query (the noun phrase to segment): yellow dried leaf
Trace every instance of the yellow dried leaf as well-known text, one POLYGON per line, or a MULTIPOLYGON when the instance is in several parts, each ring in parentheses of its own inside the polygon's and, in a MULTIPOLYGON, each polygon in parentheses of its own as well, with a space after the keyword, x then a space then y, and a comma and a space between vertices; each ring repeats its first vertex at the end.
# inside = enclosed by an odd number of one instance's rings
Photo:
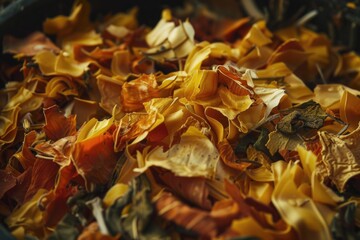
POLYGON ((343 201, 343 198, 335 194, 332 190, 322 183, 320 181, 316 171, 316 165, 318 160, 316 155, 310 151, 307 151, 303 146, 298 146, 297 149, 304 171, 308 178, 311 182, 311 192, 313 200, 325 204, 335 206, 339 203, 343 201))
POLYGON ((61 52, 58 56, 49 51, 42 51, 34 56, 35 62, 39 64, 39 68, 44 75, 54 75, 63 74, 75 77, 81 76, 87 68, 90 62, 80 63, 69 56, 65 56, 65 54, 61 52))
MULTIPOLYGON (((282 165, 281 160, 273 164, 273 168, 278 168, 277 175, 277 180, 272 198, 272 202, 278 210, 283 220, 295 229, 301 239, 306 239, 313 238, 326 240, 327 239, 331 239, 331 234, 328 227, 328 224, 317 205, 314 201, 301 190, 302 183, 307 180, 303 178, 304 173, 298 164, 290 162, 286 168, 279 168, 275 165, 282 165)), ((327 212, 331 212, 331 210, 327 208, 327 212)))
POLYGON ((119 77, 125 78, 131 73, 130 69, 131 61, 131 55, 129 51, 127 50, 121 50, 123 51, 118 51, 114 53, 111 63, 111 69, 112 73, 116 76, 121 76, 119 77))
POLYGON ((193 73, 192 76, 190 76, 186 82, 185 80, 183 84, 184 92, 184 96, 189 100, 193 100, 205 98, 208 98, 212 96, 216 93, 218 85, 218 81, 217 74, 215 71, 209 70, 198 70, 193 73))
POLYGON ((121 183, 117 183, 108 190, 105 195, 103 199, 103 202, 106 207, 108 207, 112 205, 117 199, 121 197, 127 192, 129 188, 128 185, 121 183))
POLYGON ((323 131, 318 133, 322 148, 321 155, 322 153, 322 161, 325 166, 327 170, 326 177, 330 179, 336 186, 341 193, 345 191, 346 184, 351 178, 360 174, 360 151, 357 143, 360 136, 360 125, 359 127, 348 135, 339 136, 323 131))
POLYGON ((317 85, 314 90, 315 97, 315 101, 317 102, 325 108, 336 109, 338 109, 341 98, 346 90, 348 92, 353 95, 358 96, 360 95, 360 91, 350 88, 341 84, 320 84, 322 85, 317 85))
POLYGON ((41 198, 48 192, 44 189, 39 189, 35 195, 31 199, 25 203, 19 208, 16 210, 5 220, 10 229, 17 239, 23 239, 25 236, 25 234, 28 234, 36 236, 43 239, 45 231, 43 223, 44 225, 44 212, 39 209, 38 203, 41 198))
POLYGON ((112 126, 114 122, 114 118, 105 119, 101 121, 99 121, 95 118, 93 118, 85 124, 81 128, 78 132, 77 142, 79 142, 94 138, 103 134, 112 126))
POLYGON ((354 131, 358 126, 360 121, 360 98, 356 96, 345 90, 340 100, 340 117, 345 123, 349 124, 348 130, 350 131, 354 131))
POLYGON ((179 143, 172 146, 169 150, 164 152, 162 147, 156 147, 145 156, 145 166, 142 168, 137 168, 133 171, 142 172, 152 166, 158 166, 169 170, 178 176, 192 177, 199 176, 209 178, 213 178, 215 175, 217 163, 219 159, 219 154, 217 149, 212 142, 197 129, 194 127, 190 126, 186 132, 182 135, 179 143))
MULTIPOLYGON (((245 111, 246 110, 252 105, 253 101, 250 97, 249 95, 240 96, 233 93, 227 88, 223 87, 219 87, 218 89, 218 93, 222 102, 226 108, 227 109, 231 109, 236 111, 237 113, 236 115, 241 112, 245 111)), ((235 118, 229 118, 231 120, 235 118)), ((223 112, 226 110, 224 109, 225 110, 221 112, 223 112)), ((223 115, 227 116, 226 114, 223 115)))
POLYGON ((17 128, 17 122, 19 113, 21 109, 22 108, 15 106, 17 107, 10 108, 6 110, 2 110, 0 113, 0 147, 5 144, 13 142, 16 136, 17 128))
POLYGON ((90 5, 87 1, 79 0, 74 5, 70 16, 66 16, 60 15, 53 18, 47 18, 43 24, 43 28, 45 33, 50 34, 55 34, 60 37, 67 35, 76 31, 77 30, 87 28, 90 24, 89 20, 90 10, 90 5))

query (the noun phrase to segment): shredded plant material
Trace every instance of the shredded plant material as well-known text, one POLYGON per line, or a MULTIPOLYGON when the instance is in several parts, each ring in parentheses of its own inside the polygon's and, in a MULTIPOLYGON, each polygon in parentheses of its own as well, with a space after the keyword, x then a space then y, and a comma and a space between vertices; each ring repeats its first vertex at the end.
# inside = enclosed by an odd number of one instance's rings
POLYGON ((22 39, 11 36, 4 37, 3 52, 14 56, 14 63, 0 62, 1 70, 6 78, 6 86, 0 90, 0 208, 1 223, 0 236, 19 239, 298 239, 360 239, 360 227, 360 56, 350 51, 339 51, 326 36, 297 25, 271 31, 264 20, 255 20, 249 17, 235 20, 220 18, 210 27, 216 16, 208 10, 188 18, 177 17, 176 12, 165 8, 155 28, 139 25, 137 8, 110 16, 96 22, 90 21, 90 4, 85 1, 76 1, 70 15, 45 19, 42 31, 37 31, 22 39))

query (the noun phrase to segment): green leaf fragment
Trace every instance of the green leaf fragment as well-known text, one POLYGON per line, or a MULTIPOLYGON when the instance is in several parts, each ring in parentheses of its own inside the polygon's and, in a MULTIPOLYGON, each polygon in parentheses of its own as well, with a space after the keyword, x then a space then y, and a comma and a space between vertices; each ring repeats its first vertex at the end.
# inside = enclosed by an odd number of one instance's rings
POLYGON ((158 226, 154 220, 154 208, 151 202, 150 197, 151 188, 149 183, 144 174, 142 174, 131 182, 128 192, 127 192, 105 211, 105 220, 108 228, 111 235, 121 234, 126 239, 169 239, 165 231, 158 226), (122 215, 123 210, 129 205, 128 213, 122 215))
POLYGON ((76 240, 80 233, 79 228, 80 230, 81 225, 77 217, 69 213, 68 212, 58 224, 55 229, 55 230, 48 238, 48 240, 76 240))

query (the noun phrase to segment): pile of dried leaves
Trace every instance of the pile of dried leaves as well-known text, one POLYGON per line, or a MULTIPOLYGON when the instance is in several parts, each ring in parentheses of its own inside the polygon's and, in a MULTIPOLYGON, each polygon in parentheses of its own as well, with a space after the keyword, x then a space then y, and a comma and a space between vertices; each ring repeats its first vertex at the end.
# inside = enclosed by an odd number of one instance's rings
POLYGON ((180 239, 184 238, 249 239, 359 239, 360 215, 360 141, 360 57, 353 52, 339 52, 326 37, 300 26, 295 26, 271 32, 263 21, 218 19, 205 10, 189 20, 182 21, 174 17, 170 10, 164 10, 161 19, 153 29, 138 25, 136 7, 127 13, 116 14, 96 23, 89 21, 90 5, 84 1, 77 1, 69 16, 59 16, 45 20, 42 32, 35 32, 22 40, 9 36, 4 39, 3 52, 13 54, 17 64, 2 62, 1 67, 8 84, 1 90, 0 135, 0 211, 3 221, 0 232, 3 236, 10 234, 19 239, 180 239), (47 36, 55 36, 53 43, 47 36))

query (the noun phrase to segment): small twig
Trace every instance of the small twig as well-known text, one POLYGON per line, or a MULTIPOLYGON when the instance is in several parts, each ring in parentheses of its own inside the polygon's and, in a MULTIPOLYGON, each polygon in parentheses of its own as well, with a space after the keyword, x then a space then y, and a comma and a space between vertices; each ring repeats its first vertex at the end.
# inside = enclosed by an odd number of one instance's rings
POLYGON ((327 82, 322 71, 321 67, 317 64, 315 64, 318 72, 323 84, 327 84, 327 82))
POLYGON ((330 116, 330 118, 344 126, 337 134, 337 136, 339 136, 346 132, 347 128, 348 130, 349 124, 341 120, 341 119, 327 113, 326 113, 329 118, 330 116))
POLYGON ((106 225, 103 214, 103 208, 101 204, 101 199, 98 197, 96 197, 86 202, 86 205, 91 206, 92 211, 93 215, 97 221, 97 222, 99 226, 100 232, 106 235, 109 235, 109 231, 106 225))

